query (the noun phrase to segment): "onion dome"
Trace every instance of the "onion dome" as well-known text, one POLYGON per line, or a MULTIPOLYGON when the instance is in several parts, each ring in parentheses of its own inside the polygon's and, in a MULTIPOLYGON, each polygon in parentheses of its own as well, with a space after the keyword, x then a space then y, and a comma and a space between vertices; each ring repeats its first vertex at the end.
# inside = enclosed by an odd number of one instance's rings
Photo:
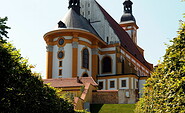
POLYGON ((87 31, 92 33, 97 36, 99 36, 98 34, 87 19, 83 17, 80 13, 80 7, 79 3, 80 4, 78 0, 76 0, 76 3, 75 0, 71 0, 70 2, 69 0, 69 7, 68 7, 69 9, 67 13, 64 17, 63 19, 58 22, 58 28, 71 29, 79 29, 87 31))
POLYGON ((129 0, 125 0, 124 4, 123 2, 124 8, 124 13, 121 18, 121 23, 124 22, 130 22, 128 21, 136 22, 136 21, 133 15, 132 14, 132 5, 133 3, 129 0))

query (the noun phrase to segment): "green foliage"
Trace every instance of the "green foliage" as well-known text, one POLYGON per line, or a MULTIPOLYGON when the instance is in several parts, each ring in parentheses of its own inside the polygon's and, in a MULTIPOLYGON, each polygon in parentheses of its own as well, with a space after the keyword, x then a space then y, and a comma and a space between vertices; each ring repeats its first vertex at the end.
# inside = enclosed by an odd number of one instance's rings
POLYGON ((73 108, 73 104, 63 99, 58 97, 55 90, 43 84, 43 83, 39 78, 38 76, 33 76, 33 75, 28 64, 27 60, 21 57, 20 53, 9 43, 5 43, 0 45, 0 75, 1 79, 0 86, 0 106, 1 112, 16 113, 30 113, 45 112, 49 113, 56 112, 66 113, 66 112, 70 113, 74 112, 73 108))
MULTIPOLYGON (((56 91, 58 96, 68 102, 72 104, 74 101, 74 97, 73 93, 68 92, 62 93, 62 88, 54 88, 56 91)), ((76 113, 90 113, 85 110, 75 110, 76 113)), ((51 86, 50 85, 50 87, 51 87, 51 86)), ((52 88, 53 88, 53 87, 52 86, 52 88)))
MULTIPOLYGON (((55 89, 58 96, 59 97, 69 102, 69 103, 73 103, 74 101, 74 97, 73 93, 68 92, 62 93, 62 88, 53 88, 55 89)), ((50 87, 51 87, 51 86, 50 85, 50 87)))
POLYGON ((4 37, 8 38, 7 33, 9 33, 5 30, 10 29, 10 27, 6 26, 6 21, 9 19, 7 17, 3 18, 0 17, 0 42, 5 42, 5 40, 3 40, 3 36, 4 37))
POLYGON ((21 57, 21 56, 20 52, 16 50, 16 48, 12 46, 12 44, 6 42, 6 40, 2 38, 4 37, 8 38, 6 29, 10 28, 6 26, 5 20, 6 22, 7 18, 2 19, 1 17, 0 20, 0 112, 3 113, 57 113, 75 113, 74 109, 73 104, 68 102, 68 101, 61 98, 57 95, 55 90, 44 84, 40 77, 39 77, 37 73, 32 73, 30 68, 34 67, 32 65, 28 65, 28 60, 21 57))
POLYGON ((76 113, 91 113, 85 110, 76 110, 75 109, 76 113))
POLYGON ((80 92, 83 93, 83 92, 85 88, 85 86, 81 86, 80 92))
POLYGON ((171 41, 173 44, 167 48, 166 53, 164 56, 164 60, 158 66, 154 71, 154 72, 151 76, 147 81, 145 85, 144 90, 143 96, 139 101, 137 104, 135 111, 137 113, 185 113, 185 23, 182 23, 182 25, 179 30, 178 35, 178 36, 171 41))

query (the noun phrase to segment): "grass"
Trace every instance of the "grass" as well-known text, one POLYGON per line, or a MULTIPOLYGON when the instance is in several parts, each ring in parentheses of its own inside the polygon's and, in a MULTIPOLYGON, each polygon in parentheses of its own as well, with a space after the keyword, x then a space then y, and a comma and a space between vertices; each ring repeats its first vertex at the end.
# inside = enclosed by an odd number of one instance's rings
POLYGON ((135 105, 136 104, 91 104, 90 109, 91 109, 91 113, 134 113, 135 105))

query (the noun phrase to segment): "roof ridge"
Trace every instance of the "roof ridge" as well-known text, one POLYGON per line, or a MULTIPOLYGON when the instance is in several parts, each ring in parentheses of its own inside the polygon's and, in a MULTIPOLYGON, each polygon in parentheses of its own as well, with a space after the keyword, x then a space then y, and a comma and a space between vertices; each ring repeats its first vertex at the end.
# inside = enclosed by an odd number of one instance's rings
POLYGON ((99 3, 95 1, 102 12, 104 16, 113 30, 120 40, 121 44, 121 46, 125 49, 132 55, 137 59, 150 70, 151 70, 151 68, 148 64, 148 63, 145 59, 144 57, 139 50, 136 45, 129 36, 127 32, 122 28, 121 27, 107 12, 103 9, 99 3), (133 49, 131 46, 129 45, 133 45, 133 49), (126 40, 123 39, 127 38, 126 39, 126 40), (111 23, 112 21, 112 25, 111 23))
MULTIPOLYGON (((89 83, 92 85, 98 85, 91 76, 89 77, 80 77, 80 80, 87 79, 87 78, 91 80, 92 80, 93 83, 89 83)), ((83 82, 83 81, 82 80, 82 82, 83 82)))

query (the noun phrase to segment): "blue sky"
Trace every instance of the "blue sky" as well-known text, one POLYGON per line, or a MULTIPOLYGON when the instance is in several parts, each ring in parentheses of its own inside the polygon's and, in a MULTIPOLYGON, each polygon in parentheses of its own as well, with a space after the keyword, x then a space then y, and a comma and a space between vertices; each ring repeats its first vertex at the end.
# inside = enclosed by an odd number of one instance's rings
MULTIPOLYGON (((68 4, 68 0, 0 0, 1 5, 0 10, 0 17, 5 17, 6 15, 9 19, 7 25, 11 27, 11 30, 8 30, 10 39, 9 39, 16 47, 16 48, 21 50, 22 56, 28 58, 30 63, 36 65, 35 71, 40 73, 45 76, 46 49, 45 48, 46 45, 43 36, 45 33, 52 30, 60 19, 64 16, 67 11, 68 4)), ((133 4, 133 14, 136 19, 138 27, 139 25, 138 34, 138 45, 145 50, 145 56, 146 60, 156 65, 161 58, 164 54, 166 48, 165 43, 169 44, 169 40, 177 36, 177 32, 179 25, 179 20, 184 20, 183 15, 181 14, 185 13, 185 2, 181 2, 181 0, 132 0, 133 4)), ((97 0, 102 7, 119 23, 121 17, 123 13, 123 6, 122 4, 124 0, 97 0)))

